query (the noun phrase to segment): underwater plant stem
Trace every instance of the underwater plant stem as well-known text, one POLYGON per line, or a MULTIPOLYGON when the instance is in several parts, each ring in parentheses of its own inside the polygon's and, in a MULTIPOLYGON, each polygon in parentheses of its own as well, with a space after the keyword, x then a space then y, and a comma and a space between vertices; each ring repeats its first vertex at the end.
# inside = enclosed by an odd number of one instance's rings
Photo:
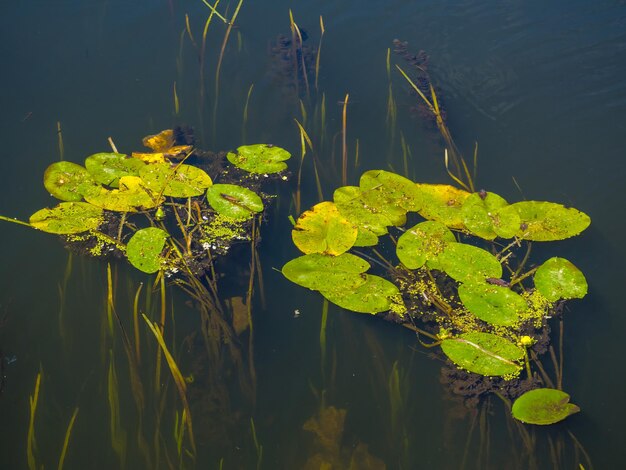
POLYGON ((519 283, 523 280, 531 276, 536 272, 539 267, 539 266, 536 267, 530 270, 521 276, 514 279, 508 284, 512 286, 519 283))
POLYGON ((57 126, 58 144, 60 160, 62 161, 65 159, 64 156, 64 146, 62 132, 61 125, 60 121, 57 121, 57 126))
POLYGON ((558 385, 558 390, 562 390, 563 366, 564 356, 563 351, 564 333, 564 329, 563 320, 561 316, 559 323, 559 364, 558 385))
POLYGON ((232 17, 227 27, 221 47, 215 74, 215 90, 213 114, 213 140, 215 140, 217 128, 217 116, 219 100, 219 96, 220 74, 226 46, 236 19, 238 15, 243 2, 243 0, 239 0, 232 17))
POLYGON ((40 389, 42 374, 41 368, 37 375, 33 394, 29 398, 29 404, 30 412, 29 425, 27 439, 27 458, 29 470, 37 470, 37 467, 35 455, 35 451, 36 445, 34 424, 40 389))
POLYGON ((530 365, 529 357, 528 352, 526 347, 524 347, 524 359, 526 371, 527 375, 529 380, 532 379, 532 373, 530 365))
POLYGON ((347 184, 347 107, 349 98, 349 94, 346 94, 343 104, 342 121, 342 183, 345 187, 347 184))
POLYGON ((218 5, 220 0, 217 0, 214 5, 209 4, 207 0, 202 0, 205 5, 211 10, 211 15, 214 15, 221 19, 223 22, 229 24, 229 21, 216 10, 217 5, 218 5))
POLYGON ((195 455, 196 449, 195 439, 193 432, 192 419, 186 393, 186 383, 175 361, 165 343, 162 334, 158 325, 150 320, 145 314, 141 314, 144 320, 155 337, 165 357, 177 388, 186 414, 187 433, 192 449, 195 455))
POLYGON ((256 372, 254 362, 254 332, 252 316, 252 300, 254 289, 254 280, 256 272, 256 264, 255 260, 258 255, 256 248, 257 233, 258 229, 257 224, 257 218, 254 216, 252 223, 251 250, 250 273, 248 289, 246 298, 249 333, 248 342, 249 368, 251 380, 254 385, 256 382, 256 372))
POLYGON ((64 441, 63 446, 58 465, 58 470, 62 470, 64 463, 67 451, 72 430, 77 416, 79 411, 79 407, 76 407, 71 418, 67 428, 64 441))
POLYGON ((254 83, 252 83, 249 88, 248 91, 243 111, 242 124, 242 144, 246 144, 247 138, 247 126, 248 116, 249 104, 252 92, 254 87, 254 83))
POLYGON ((327 332, 327 326, 329 305, 329 301, 325 298, 323 298, 322 313, 320 329, 320 366, 321 370, 322 382, 325 383, 325 364, 326 360, 327 338, 326 334, 327 332))
POLYGON ((141 291, 143 287, 143 282, 141 282, 138 287, 135 294, 133 306, 133 323, 135 343, 135 354, 137 363, 140 364, 141 362, 141 351, 140 344, 139 325, 138 304, 141 291))
POLYGON ((322 43, 325 31, 324 23, 323 18, 320 14, 319 20, 321 33, 320 34, 320 38, 317 51, 315 69, 315 88, 318 92, 318 82, 319 76, 320 62, 322 43))
POLYGON ((428 337, 434 340, 439 343, 440 341, 438 337, 426 331, 419 328, 413 324, 409 323, 403 323, 400 325, 415 332, 428 337))
POLYGON ((531 350, 531 357, 535 364, 538 368, 544 381, 549 388, 554 388, 554 384, 547 373, 546 372, 540 360, 534 351, 531 350))

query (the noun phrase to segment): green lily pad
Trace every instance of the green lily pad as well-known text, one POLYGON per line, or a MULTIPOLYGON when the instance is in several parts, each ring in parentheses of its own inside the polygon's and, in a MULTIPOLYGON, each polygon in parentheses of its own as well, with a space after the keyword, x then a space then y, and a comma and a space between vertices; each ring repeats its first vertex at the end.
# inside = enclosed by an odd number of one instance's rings
POLYGON ((147 188, 154 192, 167 196, 181 198, 187 198, 202 195, 206 189, 212 185, 212 181, 208 174, 201 169, 194 166, 184 164, 172 166, 168 163, 157 163, 155 164, 145 165, 140 174, 145 183, 147 188))
POLYGON ((502 267, 497 258, 487 251, 483 249, 470 245, 455 242, 453 243, 448 243, 442 253, 435 259, 435 263, 428 262, 429 267, 443 271, 454 279, 461 282, 474 281, 483 281, 487 278, 494 278, 499 279, 502 275, 502 267))
POLYGON ((420 210, 422 206, 422 194, 414 182, 404 177, 394 173, 383 170, 371 170, 362 174, 360 181, 360 189, 364 192, 370 192, 377 198, 381 198, 396 206, 402 207, 405 211, 412 211, 416 212, 420 210))
POLYGON ((417 187, 422 194, 422 207, 419 212, 425 219, 438 221, 450 228, 459 229, 465 229, 464 220, 461 208, 466 199, 470 196, 469 192, 457 188, 449 185, 437 184, 416 184, 417 187))
POLYGON ((357 247, 374 246, 378 244, 378 236, 373 232, 359 225, 357 233, 357 237, 353 245, 357 247))
POLYGON ((301 286, 314 290, 332 290, 340 287, 349 290, 355 289, 366 282, 365 272, 370 268, 370 264, 361 258, 349 253, 344 253, 338 256, 332 256, 313 253, 296 258, 285 264, 282 269, 283 275, 291 281, 301 286))
POLYGON ((85 168, 77 164, 66 161, 60 161, 52 164, 47 168, 44 174, 44 185, 47 191, 53 196, 63 201, 74 202, 81 201, 86 193, 99 192, 99 185, 85 168))
POLYGON ((535 286, 540 293, 549 300, 553 302, 562 299, 582 298, 587 294, 588 286, 584 275, 576 266, 566 259, 557 257, 553 257, 544 262, 537 270, 534 276, 534 280, 535 286))
POLYGON ((444 353, 458 366, 471 372, 486 376, 502 376, 516 374, 522 369, 518 362, 524 357, 524 349, 504 338, 491 333, 471 332, 453 338, 442 340, 441 347, 444 353))
POLYGON ((101 209, 85 202, 63 202, 50 209, 42 209, 31 215, 29 222, 35 228, 48 233, 59 234, 72 234, 79 233, 98 228, 103 221, 103 213, 101 209))
POLYGON ((217 212, 223 215, 239 220, 247 219, 253 216, 254 214, 262 211, 264 206, 260 197, 254 192, 246 188, 237 185, 229 184, 215 184, 208 188, 207 193, 207 199, 212 208, 217 212))
POLYGON ((519 229, 520 223, 520 217, 516 210, 511 208, 508 204, 505 199, 494 193, 488 192, 482 194, 480 193, 473 193, 464 202, 461 209, 465 226, 470 232, 480 237, 488 240, 492 240, 499 236, 503 238, 511 238, 516 234, 519 229))
MULTIPOLYGON (((377 236, 383 235, 387 233, 387 226, 395 225, 393 219, 397 219, 398 211, 402 214, 406 213, 403 209, 399 208, 383 208, 383 210, 368 204, 364 197, 364 193, 357 186, 345 186, 337 189, 333 195, 333 199, 340 213, 347 219, 359 228, 363 228, 367 231, 371 232, 377 236)), ((394 220, 401 223, 399 225, 403 224, 402 220, 394 220)))
POLYGON ((389 310, 392 304, 392 297, 401 296, 398 288, 391 282, 381 277, 365 274, 365 282, 356 288, 350 288, 343 286, 337 286, 328 290, 320 290, 323 296, 333 303, 345 309, 362 313, 369 313, 373 314, 389 310))
POLYGON ((565 239, 577 235, 586 229, 590 225, 591 221, 589 217, 584 213, 573 208, 567 208, 563 205, 550 202, 532 201, 523 201, 511 205, 519 214, 521 221, 521 225, 516 235, 520 238, 533 241, 552 241, 565 239))
POLYGON ((85 166, 87 170, 97 182, 115 188, 119 188, 119 179, 124 176, 139 176, 139 173, 146 164, 139 160, 134 158, 127 158, 126 155, 117 153, 97 153, 86 158, 85 162, 85 166))
POLYGON ((442 252, 448 243, 456 241, 454 235, 445 225, 440 222, 434 221, 426 221, 416 225, 404 233, 398 240, 396 249, 396 253, 400 261, 409 269, 417 269, 423 266, 426 261, 436 258, 442 252))
POLYGON ((512 414, 514 418, 527 424, 548 425, 562 421, 571 415, 579 412, 580 408, 576 405, 569 403, 570 396, 561 390, 545 388, 541 388, 526 392, 514 401, 512 408, 512 414))
POLYGON ((238 147, 237 153, 229 152, 226 157, 232 164, 242 169, 251 173, 267 174, 280 172, 286 169, 287 165, 284 161, 289 159, 292 155, 287 151, 279 147, 267 144, 255 144, 238 147))
POLYGON ((159 271, 162 259, 161 254, 165 245, 165 242, 169 235, 163 230, 153 227, 149 227, 137 231, 128 242, 126 252, 129 262, 135 267, 141 271, 150 274, 159 271))
POLYGON ((490 283, 474 283, 470 282, 459 286, 458 291, 459 297, 466 308, 474 315, 482 320, 494 325, 503 326, 514 326, 519 319, 519 314, 527 310, 528 306, 524 298, 507 287, 488 284, 490 283))
POLYGON ((303 252, 307 254, 314 253, 323 253, 331 255, 338 255, 345 252, 351 248, 356 240, 358 228, 341 215, 333 202, 323 202, 316 205, 312 209, 305 212, 299 217, 292 232, 292 238, 295 245, 303 252))
POLYGON ((99 193, 85 195, 85 200, 95 206, 108 210, 122 212, 133 212, 143 210, 151 209, 163 203, 164 197, 158 198, 158 194, 147 189, 142 179, 136 176, 124 176, 119 179, 119 189, 108 190, 101 187, 99 193))

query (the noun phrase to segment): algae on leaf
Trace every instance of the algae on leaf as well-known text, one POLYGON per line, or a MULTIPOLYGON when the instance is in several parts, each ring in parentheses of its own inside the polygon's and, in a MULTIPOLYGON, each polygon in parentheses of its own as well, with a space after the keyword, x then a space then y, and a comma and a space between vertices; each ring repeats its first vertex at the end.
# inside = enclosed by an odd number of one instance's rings
POLYGON ((396 249, 396 253, 400 261, 409 269, 417 269, 423 266, 428 260, 432 260, 438 256, 446 247, 448 243, 452 243, 456 241, 453 233, 442 223, 435 221, 426 221, 420 223, 409 229, 405 233, 399 237, 396 249))
POLYGON ((260 197, 254 192, 241 186, 230 184, 215 184, 208 188, 206 196, 209 203, 216 212, 234 219, 241 220, 250 218, 255 214, 262 211, 264 206, 260 197))
POLYGON ((576 405, 569 403, 570 397, 568 394, 560 390, 547 388, 539 388, 525 393, 515 400, 511 410, 514 418, 527 424, 546 425, 554 424, 567 418, 567 417, 580 411, 580 408, 576 405))
POLYGON ((479 193, 473 193, 464 201, 461 210, 465 227, 473 234, 487 240, 492 240, 498 237, 507 238, 511 238, 518 232, 520 225, 520 217, 516 210, 510 207, 506 200, 494 193, 483 191, 479 193))
POLYGON ((161 264, 161 253, 163 250, 165 242, 169 235, 165 231, 155 227, 149 227, 137 231, 128 242, 126 252, 129 262, 140 271, 151 274, 159 271, 161 264))
POLYGON ((452 278, 460 282, 475 281, 483 281, 487 278, 494 278, 499 279, 502 275, 502 266, 496 257, 484 249, 461 243, 453 242, 447 244, 442 253, 435 259, 432 267, 443 271, 452 278))
POLYGON ((518 362, 524 357, 524 349, 504 338, 495 334, 479 332, 469 332, 456 337, 443 340, 441 346, 444 353, 458 366, 471 372, 486 376, 504 376, 516 374, 522 369, 518 362))
POLYGON ((85 166, 87 170, 97 182, 115 188, 119 188, 119 179, 124 176, 139 176, 141 169, 147 165, 138 159, 125 157, 126 155, 118 153, 98 153, 90 156, 85 159, 85 166))
POLYGON ((292 232, 292 239, 295 245, 304 253, 325 253, 331 255, 338 255, 347 251, 353 246, 357 236, 358 228, 341 215, 334 203, 328 201, 319 203, 309 210, 300 215, 292 232))
POLYGON ((422 194, 415 183, 404 177, 394 173, 383 170, 371 170, 362 174, 359 185, 362 192, 369 192, 376 197, 380 197, 390 202, 389 203, 402 208, 406 211, 412 211, 416 212, 420 210, 422 206, 422 194))
POLYGON ((339 287, 348 290, 354 289, 365 283, 366 279, 365 272, 370 268, 370 264, 361 258, 352 254, 346 253, 336 256, 313 253, 296 258, 291 260, 283 266, 282 273, 289 280, 304 287, 315 290, 331 290, 339 287))
POLYGON ((321 290, 322 295, 335 304, 348 310, 363 313, 369 313, 373 314, 390 310, 393 304, 400 295, 398 288, 391 282, 381 277, 373 275, 366 274, 364 283, 354 289, 339 285, 327 290, 321 290))
POLYGON ((208 174, 201 169, 190 165, 183 164, 172 166, 168 163, 157 163, 155 164, 145 165, 140 174, 147 188, 156 193, 166 196, 181 198, 187 198, 202 195, 206 189, 212 185, 212 181, 208 174))
POLYGON ((461 229, 465 228, 463 216, 461 208, 466 199, 470 196, 469 192, 457 188, 450 185, 440 184, 415 184, 422 195, 422 207, 419 212, 425 219, 438 221, 450 228, 461 229))
POLYGON ((460 285, 458 291, 459 297, 465 307, 474 315, 484 321, 493 325, 504 326, 513 326, 518 322, 520 314, 527 310, 528 306, 524 298, 507 287, 490 284, 486 282, 470 282, 460 285))
POLYGON ((103 214, 101 209, 85 202, 63 202, 50 209, 42 209, 31 215, 29 222, 31 226, 42 231, 55 234, 72 234, 79 233, 98 228, 103 220, 103 214))
POLYGON ((100 186, 85 168, 77 164, 66 161, 60 161, 49 165, 44 174, 44 186, 51 195, 62 201, 75 202, 81 201, 85 194, 96 193, 100 191, 100 186))
POLYGON ((283 162, 287 160, 292 156, 289 152, 279 147, 267 144, 256 144, 252 145, 239 146, 236 153, 230 151, 227 155, 227 159, 234 165, 248 172, 261 174, 270 173, 277 173, 287 169, 287 164, 283 162))
POLYGON ((553 257, 544 262, 537 270, 534 276, 534 280, 535 286, 540 293, 549 300, 553 302, 562 299, 582 298, 587 294, 588 286, 584 275, 576 266, 566 259, 557 257, 553 257))
POLYGON ((586 229, 590 224, 591 220, 585 213, 573 208, 568 208, 560 204, 550 202, 536 201, 523 201, 510 205, 518 212, 521 222, 521 226, 516 235, 520 238, 533 241, 552 241, 565 239, 577 235, 586 229))
POLYGON ((108 210, 122 212, 132 212, 149 209, 156 207, 162 203, 164 198, 158 198, 158 193, 154 193, 148 189, 142 179, 136 176, 122 176, 119 181, 119 189, 108 190, 101 187, 99 193, 85 195, 85 200, 95 206, 108 210))

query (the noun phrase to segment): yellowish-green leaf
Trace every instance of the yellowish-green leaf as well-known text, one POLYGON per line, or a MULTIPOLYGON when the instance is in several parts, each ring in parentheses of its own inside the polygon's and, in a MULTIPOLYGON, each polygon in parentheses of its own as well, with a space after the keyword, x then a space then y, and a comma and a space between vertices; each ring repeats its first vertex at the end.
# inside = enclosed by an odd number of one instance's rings
POLYGON ((437 184, 417 184, 418 189, 422 192, 422 207, 419 212, 424 218, 441 222, 450 228, 461 229, 465 228, 463 215, 461 209, 464 202, 470 196, 469 192, 457 188, 449 185, 437 184))
POLYGON ((35 228, 49 233, 58 234, 72 234, 79 233, 98 228, 103 220, 103 214, 101 209, 85 202, 62 202, 53 208, 49 209, 48 208, 39 210, 31 216, 29 222, 35 228))
POLYGON ((357 227, 341 215, 333 202, 323 202, 316 205, 311 209, 305 212, 299 217, 292 232, 292 238, 295 245, 304 253, 321 253, 333 255, 338 255, 347 251, 353 246, 357 236, 357 227))
POLYGON ((51 195, 63 201, 76 202, 82 200, 85 194, 90 193, 99 192, 100 186, 85 168, 77 164, 66 161, 60 161, 52 164, 47 168, 44 174, 44 186, 51 195))
POLYGON ((591 220, 586 214, 573 208, 567 208, 563 205, 550 202, 534 201, 523 201, 511 205, 519 214, 521 221, 521 226, 517 233, 518 237, 528 240, 537 241, 552 241, 565 239, 577 235, 586 229, 590 224, 591 220))

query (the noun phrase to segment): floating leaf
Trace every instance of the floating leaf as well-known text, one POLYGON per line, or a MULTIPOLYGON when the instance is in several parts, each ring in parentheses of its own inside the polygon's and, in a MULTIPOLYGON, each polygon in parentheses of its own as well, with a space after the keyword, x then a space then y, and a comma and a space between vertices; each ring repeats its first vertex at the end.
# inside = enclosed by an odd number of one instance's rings
POLYGON ((392 304, 392 297, 400 295, 398 288, 392 283, 381 277, 366 274, 365 282, 355 289, 352 289, 339 285, 329 290, 321 290, 322 295, 335 304, 345 309, 357 312, 373 314, 389 310, 392 304))
POLYGON ((263 203, 260 197, 254 192, 246 188, 237 185, 227 184, 216 184, 207 189, 207 199, 212 208, 220 214, 239 220, 246 219, 263 210, 263 203))
POLYGON ((31 216, 29 221, 32 226, 45 232, 57 234, 73 234, 95 229, 103 222, 103 215, 101 209, 85 202, 63 202, 51 209, 42 209, 38 211, 31 216))
POLYGON ((279 147, 267 144, 256 144, 237 147, 237 153, 229 152, 226 157, 232 164, 242 169, 251 173, 260 173, 260 174, 281 172, 288 167, 284 161, 292 157, 289 152, 279 147))
POLYGON ((354 246, 361 247, 370 246, 374 246, 378 244, 378 236, 373 232, 361 226, 358 227, 357 237, 354 243, 354 246))
POLYGON ((345 252, 351 248, 356 240, 358 231, 356 227, 341 215, 333 202, 323 202, 316 205, 311 209, 305 212, 299 217, 292 233, 292 238, 295 245, 304 253, 324 253, 332 255, 338 255, 345 252))
POLYGON ((482 320, 494 325, 505 326, 512 326, 519 320, 519 314, 527 310, 528 306, 524 298, 507 287, 489 284, 487 283, 470 282, 459 286, 458 293, 461 300, 465 307, 473 314, 482 320))
POLYGON ((354 289, 366 282, 365 272, 371 267, 368 262, 357 256, 348 253, 344 253, 338 256, 331 256, 314 253, 295 258, 284 265, 282 269, 283 275, 294 283, 313 290, 332 290, 338 288, 349 290, 354 289))
POLYGON ((539 388, 525 393, 515 400, 512 406, 512 413, 513 417, 525 423, 540 425, 547 425, 556 423, 565 419, 569 416, 580 411, 579 407, 573 404, 569 403, 570 396, 561 390, 545 388, 539 388))
POLYGON ((537 289, 544 297, 553 302, 562 299, 582 298, 587 294, 588 286, 585 278, 583 274, 576 266, 566 259, 557 257, 553 257, 542 264, 537 270, 534 276, 534 282, 537 289))
POLYGON ((396 253, 400 261, 409 269, 418 269, 428 260, 434 259, 442 252, 449 242, 455 242, 456 240, 453 233, 447 227, 441 223, 436 221, 426 221, 416 225, 404 233, 398 240, 396 249, 396 253))
POLYGON ((496 376, 513 375, 519 372, 521 368, 517 361, 524 357, 524 349, 504 338, 491 333, 471 332, 452 338, 443 340, 441 344, 442 351, 456 364, 463 369, 485 376, 496 376))
POLYGON ((457 188, 449 185, 437 184, 416 184, 422 195, 422 207, 419 212, 424 218, 441 222, 450 228, 460 229, 464 228, 463 216, 461 208, 465 200, 470 196, 469 192, 457 188))
POLYGON ((146 165, 139 160, 132 158, 127 158, 126 155, 117 153, 97 153, 86 158, 85 162, 85 166, 87 170, 93 177, 98 182, 115 188, 119 188, 119 178, 125 176, 138 176, 141 169, 146 165))
POLYGON ((126 252, 129 262, 135 267, 141 271, 150 274, 159 271, 161 264, 161 253, 163 250, 165 242, 169 235, 165 231, 155 227, 150 227, 136 231, 128 243, 126 252))
POLYGON ((157 164, 145 165, 140 175, 144 181, 147 188, 156 193, 171 197, 186 198, 203 194, 206 189, 212 185, 212 181, 208 174, 201 169, 194 166, 183 164, 172 166, 167 163, 155 163, 157 164))
POLYGON ((390 203, 400 207, 407 211, 419 211, 422 206, 422 194, 414 182, 404 177, 394 173, 383 170, 371 170, 362 174, 360 181, 360 189, 364 192, 371 192, 375 197, 384 199, 390 203))
POLYGON ((532 201, 523 201, 511 205, 519 214, 521 221, 521 226, 517 233, 518 237, 528 240, 537 241, 552 241, 565 239, 577 235, 586 229, 590 224, 591 220, 586 214, 573 208, 567 208, 563 205, 550 202, 532 201))
POLYGON ((83 167, 77 164, 66 161, 61 161, 52 164, 47 168, 44 174, 44 185, 47 191, 53 196, 63 201, 81 201, 86 193, 99 192, 100 187, 87 170, 83 167))
POLYGON ((499 279, 502 275, 502 267, 497 258, 487 251, 474 246, 455 242, 447 245, 444 250, 436 259, 436 263, 432 267, 446 272, 449 276, 458 281, 463 282, 474 280, 483 282, 485 278, 494 278, 499 279))
POLYGON ((344 186, 335 190, 333 197, 335 203, 340 213, 346 218, 358 227, 362 227, 368 231, 378 236, 383 235, 387 233, 387 226, 396 225, 403 225, 406 220, 404 209, 391 205, 379 205, 380 201, 376 201, 373 195, 368 196, 367 193, 363 193, 359 187, 353 186, 344 186))
POLYGON ((85 198, 89 203, 101 208, 114 211, 125 212, 131 212, 149 209, 157 207, 165 198, 158 198, 158 194, 153 192, 146 188, 145 184, 141 178, 134 176, 122 176, 119 181, 119 189, 109 190, 101 188, 99 193, 86 195, 85 198))
POLYGON ((517 211, 509 206, 505 199, 494 193, 488 192, 472 193, 465 201, 462 206, 461 210, 465 226, 469 231, 478 236, 488 240, 492 240, 499 236, 503 238, 511 238, 519 231, 520 219, 517 211))
POLYGON ((143 145, 151 149, 155 152, 162 152, 170 148, 174 145, 174 133, 172 129, 168 129, 162 131, 158 134, 146 136, 142 140, 143 145))

